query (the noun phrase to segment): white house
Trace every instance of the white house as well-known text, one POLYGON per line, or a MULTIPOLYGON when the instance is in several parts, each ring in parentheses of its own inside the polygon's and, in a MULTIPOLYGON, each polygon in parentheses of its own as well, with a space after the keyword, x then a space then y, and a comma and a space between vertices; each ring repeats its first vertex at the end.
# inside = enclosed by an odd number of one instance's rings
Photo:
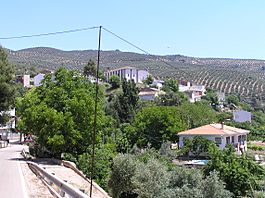
POLYGON ((165 94, 165 92, 155 88, 151 88, 147 87, 148 88, 142 88, 139 93, 139 95, 138 93, 140 99, 145 100, 154 100, 157 96, 165 94))
POLYGON ((236 122, 241 122, 239 123, 246 122, 251 122, 251 112, 246 111, 242 110, 237 110, 239 111, 234 111, 233 114, 233 120, 236 122))
POLYGON ((160 89, 163 87, 164 81, 162 80, 157 80, 155 79, 152 84, 152 86, 156 86, 159 90, 160 89))
POLYGON ((188 95, 189 99, 189 101, 193 103, 193 102, 200 101, 202 96, 204 96, 206 93, 206 89, 204 85, 191 85, 191 83, 186 81, 179 81, 179 91, 182 92, 186 93, 188 95))
POLYGON ((20 75, 16 76, 16 81, 22 83, 23 87, 31 87, 31 83, 30 85, 31 80, 30 75, 26 74, 22 75, 20 75))
POLYGON ((241 147, 245 152, 247 149, 247 135, 250 131, 246 130, 229 126, 222 124, 208 124, 210 125, 206 125, 196 128, 181 132, 178 133, 179 139, 179 146, 181 149, 184 145, 184 140, 187 138, 191 139, 196 136, 201 136, 205 138, 215 142, 217 146, 221 149, 225 148, 227 144, 232 144, 238 152, 239 152, 241 147))
POLYGON ((41 82, 44 78, 45 74, 40 73, 38 74, 33 78, 34 86, 40 86, 41 84, 41 82))
POLYGON ((135 83, 141 83, 148 77, 149 73, 145 70, 140 70, 136 68, 132 67, 124 67, 120 68, 111 70, 106 70, 108 71, 104 72, 104 76, 105 76, 107 81, 109 81, 112 76, 115 75, 120 77, 120 79, 133 80, 134 80, 135 83))
MULTIPOLYGON (((0 125, 0 134, 2 139, 7 139, 8 135, 8 132, 10 132, 10 130, 15 128, 15 123, 16 125, 15 120, 16 120, 15 117, 15 108, 13 109, 4 113, 9 114, 10 118, 10 120, 4 125, 0 125)), ((1 115, 4 112, 0 112, 1 115)))

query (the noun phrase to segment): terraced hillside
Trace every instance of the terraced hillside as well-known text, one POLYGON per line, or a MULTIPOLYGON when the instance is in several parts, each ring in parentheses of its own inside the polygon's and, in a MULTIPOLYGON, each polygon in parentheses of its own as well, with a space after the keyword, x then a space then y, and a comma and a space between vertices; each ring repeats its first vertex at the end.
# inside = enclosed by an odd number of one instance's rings
MULTIPOLYGON (((237 59, 213 58, 198 58, 179 55, 155 56, 126 52, 117 51, 102 51, 101 54, 100 66, 102 70, 106 70, 108 68, 115 68, 123 66, 133 66, 139 68, 147 69, 150 73, 159 78, 173 77, 179 79, 183 79, 190 80, 194 83, 199 84, 203 84, 209 87, 228 93, 236 93, 246 98, 259 98, 265 100, 265 95, 264 91, 265 87, 265 60, 237 59)), ((38 47, 40 48, 32 48, 16 51, 8 50, 9 58, 11 62, 17 66, 19 72, 24 71, 24 68, 35 67, 38 69, 55 69, 63 65, 64 66, 71 69, 82 69, 86 62, 90 59, 96 60, 97 54, 96 50, 72 51, 64 51, 52 48, 38 47)))

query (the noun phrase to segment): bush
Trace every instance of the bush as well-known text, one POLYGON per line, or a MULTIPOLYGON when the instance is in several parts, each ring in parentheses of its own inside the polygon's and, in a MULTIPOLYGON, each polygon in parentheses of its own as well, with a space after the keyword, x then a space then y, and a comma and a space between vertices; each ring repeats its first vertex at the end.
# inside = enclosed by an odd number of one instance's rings
POLYGON ((248 149, 250 149, 256 151, 264 151, 265 150, 265 146, 253 144, 248 144, 248 149))

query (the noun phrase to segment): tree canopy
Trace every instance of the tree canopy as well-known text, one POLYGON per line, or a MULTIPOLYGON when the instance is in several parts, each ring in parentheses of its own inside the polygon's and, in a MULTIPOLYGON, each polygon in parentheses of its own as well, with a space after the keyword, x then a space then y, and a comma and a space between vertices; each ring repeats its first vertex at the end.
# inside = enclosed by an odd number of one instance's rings
POLYGON ((189 126, 189 128, 193 128, 216 122, 217 120, 216 112, 211 108, 209 107, 207 103, 199 102, 195 102, 197 103, 185 103, 177 108, 180 110, 182 117, 182 119, 186 120, 189 126))
POLYGON ((176 107, 155 106, 153 107, 147 107, 143 108, 140 112, 138 112, 135 118, 135 126, 137 129, 137 141, 140 146, 146 146, 149 142, 152 147, 159 148, 164 141, 177 141, 177 135, 176 137, 177 132, 181 131, 186 129, 187 127, 186 123, 181 119, 181 115, 179 111, 178 111, 176 107))
POLYGON ((116 112, 121 123, 122 122, 130 122, 133 118, 135 114, 138 104, 139 97, 138 95, 139 91, 134 81, 133 80, 129 80, 123 79, 122 82, 122 93, 118 94, 116 99, 114 102, 114 109, 116 112))
POLYGON ((231 146, 222 151, 215 147, 211 147, 209 151, 210 156, 211 160, 207 164, 204 170, 204 174, 208 175, 214 170, 218 172, 219 177, 225 182, 227 189, 234 193, 235 196, 245 196, 248 194, 252 194, 254 190, 260 188, 258 181, 265 178, 265 169, 252 160, 245 157, 245 155, 240 156, 236 156, 234 150, 231 146))
MULTIPOLYGON (((60 69, 52 76, 50 75, 45 78, 42 85, 31 90, 26 94, 24 98, 18 100, 17 104, 18 112, 21 117, 20 125, 22 130, 27 133, 31 133, 37 136, 40 146, 47 148, 52 155, 59 156, 62 152, 79 153, 85 152, 87 147, 91 144, 91 136, 94 112, 94 107, 95 89, 94 85, 84 78, 79 76, 75 71, 68 71, 64 69, 60 69)), ((103 110, 102 91, 99 92, 99 100, 97 112, 98 119, 97 134, 101 133, 101 127, 105 121, 104 113, 103 110)))
POLYGON ((195 169, 190 169, 179 167, 169 167, 165 161, 155 153, 146 151, 148 153, 119 155, 114 158, 113 165, 108 184, 113 198, 151 198, 149 197, 158 198, 199 198, 214 198, 212 197, 221 198, 232 198, 232 193, 225 189, 225 184, 219 178, 217 172, 212 172, 205 179, 199 170, 195 169))
POLYGON ((88 77, 90 76, 94 76, 95 78, 96 74, 96 66, 95 62, 91 59, 90 58, 88 62, 84 67, 84 69, 83 74, 88 77))
MULTIPOLYGON (((1 46, 0 49, 0 112, 2 112, 10 110, 11 107, 14 107, 15 102, 15 98, 16 90, 14 82, 15 74, 14 66, 9 63, 7 55, 5 51, 1 46)), ((5 116, 9 116, 4 113, 3 112, 0 116, 0 124, 1 124, 5 123, 8 119, 5 118, 5 116)))
POLYGON ((116 75, 112 75, 114 76, 111 76, 109 82, 111 86, 112 89, 116 89, 120 87, 121 83, 120 77, 116 75))
POLYGON ((165 81, 163 86, 162 89, 163 90, 166 92, 170 92, 170 91, 174 92, 178 92, 179 90, 178 82, 174 79, 169 79, 165 81))

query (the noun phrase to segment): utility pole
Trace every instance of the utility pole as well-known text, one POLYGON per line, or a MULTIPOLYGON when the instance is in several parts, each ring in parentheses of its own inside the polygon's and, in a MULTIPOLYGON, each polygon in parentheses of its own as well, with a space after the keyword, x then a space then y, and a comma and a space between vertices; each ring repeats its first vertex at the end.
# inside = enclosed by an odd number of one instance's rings
POLYGON ((91 173, 90 180, 91 178, 90 189, 90 198, 92 198, 92 193, 93 181, 94 175, 95 157, 95 150, 96 138, 97 120, 97 109, 98 99, 99 83, 98 85, 99 77, 99 67, 100 55, 101 37, 101 32, 102 26, 99 26, 99 30, 98 45, 97 62, 96 76, 95 89, 95 101, 94 118, 93 128, 92 143, 92 147, 91 164, 91 173))

